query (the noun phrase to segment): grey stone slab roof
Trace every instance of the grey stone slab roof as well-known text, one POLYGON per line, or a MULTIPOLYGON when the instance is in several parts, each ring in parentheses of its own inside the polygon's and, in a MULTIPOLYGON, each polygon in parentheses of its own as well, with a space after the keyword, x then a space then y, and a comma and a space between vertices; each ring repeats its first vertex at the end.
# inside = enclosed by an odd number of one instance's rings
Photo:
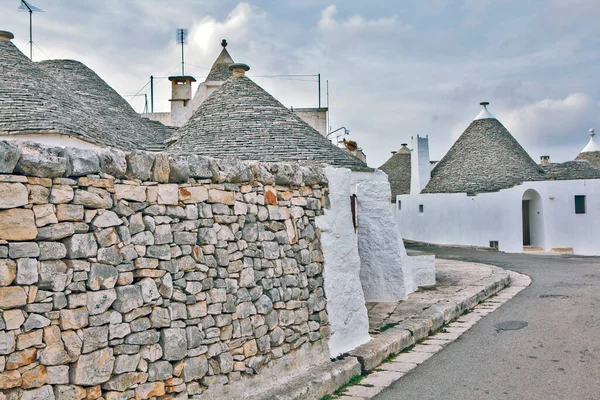
POLYGON ((9 41, 0 41, 0 134, 14 136, 29 134, 48 134, 52 133, 67 135, 101 146, 130 150, 140 149, 152 151, 163 150, 164 140, 172 134, 172 130, 160 124, 143 118, 132 109, 127 102, 89 68, 79 62, 68 60, 55 60, 33 63, 9 41))
POLYGON ((151 151, 158 151, 164 149, 164 141, 172 134, 172 130, 157 122, 142 117, 111 87, 92 70, 80 62, 71 60, 48 60, 38 63, 39 67, 64 86, 74 96, 79 100, 86 115, 93 120, 93 131, 100 136, 95 140, 106 146, 111 146, 126 150, 132 150, 139 149, 151 151))
POLYGON ((233 74, 228 67, 235 62, 233 60, 225 48, 223 48, 220 54, 212 66, 210 71, 205 81, 225 81, 233 74))
POLYGON ((23 54, 9 40, 1 40, 0 45, 0 133, 4 135, 34 134, 41 133, 59 133, 75 136, 86 140, 95 141, 86 123, 90 120, 83 110, 79 100, 67 92, 64 87, 57 82, 23 54))
POLYGON ((411 155, 410 151, 400 151, 391 156, 379 169, 383 171, 388 175, 388 179, 390 183, 392 196, 391 202, 395 202, 396 196, 404 194, 410 194, 411 178, 411 155))
POLYGON ((586 160, 577 160, 573 161, 569 161, 562 163, 553 163, 541 165, 540 166, 544 171, 547 180, 567 180, 590 179, 600 179, 600 169, 595 168, 586 160))
POLYGON ((589 162, 589 163, 593 168, 600 169, 600 151, 593 151, 591 152, 583 152, 579 154, 576 158, 576 160, 585 160, 589 162))
POLYGON ((466 193, 489 192, 513 187, 525 181, 545 180, 543 171, 533 160, 502 124, 496 118, 486 118, 473 121, 438 164, 434 168, 431 173, 431 179, 421 193, 466 193))
POLYGON ((183 154, 196 154, 224 158, 235 158, 270 162, 295 161, 311 164, 316 163, 347 167, 354 170, 371 170, 366 164, 351 154, 337 147, 302 120, 244 74, 233 74, 220 88, 209 96, 195 112, 185 125, 181 127, 169 141, 168 151, 183 154))

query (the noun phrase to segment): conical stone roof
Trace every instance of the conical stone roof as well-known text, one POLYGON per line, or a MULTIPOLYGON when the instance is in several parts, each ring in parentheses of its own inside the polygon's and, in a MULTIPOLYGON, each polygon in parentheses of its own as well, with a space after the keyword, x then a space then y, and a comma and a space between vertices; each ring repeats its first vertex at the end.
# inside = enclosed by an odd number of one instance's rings
POLYGON ((220 54, 213 64, 209 73, 205 81, 225 81, 233 74, 229 68, 230 65, 234 63, 234 62, 227 50, 225 49, 226 43, 220 54))
POLYGON ((496 118, 481 118, 473 121, 442 159, 431 172, 431 179, 421 193, 471 193, 496 191, 512 187, 527 181, 545 180, 543 172, 517 141, 501 123, 496 118))
POLYGON ((74 136, 95 143, 96 139, 85 123, 88 119, 82 109, 80 101, 66 91, 64 87, 57 82, 22 53, 8 40, 0 40, 0 134, 5 135, 35 134, 42 133, 56 133, 74 136))
POLYGON ((94 128, 93 133, 98 136, 95 140, 105 146, 111 146, 126 150, 142 149, 152 151, 158 151, 164 148, 164 142, 174 131, 157 122, 142 117, 111 87, 92 70, 80 62, 72 60, 46 60, 38 63, 39 67, 61 84, 81 103, 81 107, 89 120, 89 125, 94 128))
POLYGON ((411 152, 406 146, 406 144, 403 144, 399 151, 395 152, 379 169, 383 171, 388 175, 388 179, 390 183, 392 196, 391 202, 395 202, 396 196, 410 193, 411 179, 411 152))
POLYGON ((264 161, 268 162, 295 161, 309 163, 323 163, 350 168, 354 170, 371 170, 366 164, 351 154, 337 147, 298 117, 245 75, 241 73, 235 73, 216 91, 209 96, 195 112, 185 125, 181 127, 169 141, 168 151, 184 154, 199 154, 216 157, 264 161))

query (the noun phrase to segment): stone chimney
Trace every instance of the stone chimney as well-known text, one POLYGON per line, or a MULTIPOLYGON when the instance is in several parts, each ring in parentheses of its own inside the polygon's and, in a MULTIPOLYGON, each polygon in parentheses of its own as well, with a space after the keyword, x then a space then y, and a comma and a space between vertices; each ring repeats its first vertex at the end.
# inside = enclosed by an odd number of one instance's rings
POLYGON ((242 63, 234 63, 229 66, 229 68, 232 72, 234 74, 242 74, 244 75, 246 71, 247 71, 251 68, 246 64, 242 63))
MULTIPOLYGON (((430 169, 431 171, 428 141, 428 136, 424 137, 417 135, 416 138, 411 138, 412 151, 411 160, 411 194, 419 194, 425 187, 431 178, 430 169)), ((404 146, 399 150, 403 152, 404 146)), ((405 149, 409 151, 411 151, 407 148, 405 149)))
POLYGON ((10 41, 15 38, 14 37, 13 33, 6 31, 0 30, 0 40, 5 40, 10 41))
POLYGON ((180 127, 184 125, 194 112, 190 102, 192 98, 192 83, 197 81, 193 76, 172 76, 168 78, 172 83, 172 97, 169 101, 171 102, 171 125, 180 127))
POLYGON ((546 165, 550 163, 550 156, 544 155, 540 157, 540 164, 542 165, 546 165))

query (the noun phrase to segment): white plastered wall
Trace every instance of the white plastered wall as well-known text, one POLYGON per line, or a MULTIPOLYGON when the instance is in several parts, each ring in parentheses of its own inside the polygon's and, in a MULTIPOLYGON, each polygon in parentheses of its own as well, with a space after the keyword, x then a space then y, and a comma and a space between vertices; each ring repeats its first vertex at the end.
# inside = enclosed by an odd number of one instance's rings
POLYGON ((87 149, 93 149, 100 148, 101 146, 82 140, 72 136, 65 135, 54 133, 41 133, 37 134, 11 135, 0 136, 0 140, 7 140, 30 141, 35 142, 49 146, 58 147, 73 147, 87 149))
POLYGON ((482 193, 475 196, 467 196, 463 193, 403 195, 397 197, 397 201, 401 201, 401 211, 396 205, 396 217, 405 239, 438 244, 476 246, 488 247, 491 240, 499 241, 499 250, 507 252, 523 252, 522 200, 531 198, 532 190, 539 194, 540 204, 532 203, 532 245, 550 251, 554 248, 572 248, 575 254, 588 255, 600 255, 600 245, 598 241, 600 234, 600 190, 600 180, 564 180, 553 181, 528 182, 512 188, 491 193, 482 193), (586 195, 586 214, 575 214, 574 195, 586 195), (419 205, 423 205, 423 213, 419 213, 419 205))
POLYGON ((329 342, 329 348, 331 357, 347 352, 370 340, 368 333, 369 328, 367 310, 365 304, 365 298, 360 279, 361 262, 358 251, 358 239, 354 231, 349 199, 352 193, 349 183, 352 172, 348 169, 327 167, 323 170, 329 182, 329 193, 330 207, 320 216, 316 220, 317 225, 321 231, 321 242, 325 261, 323 274, 325 292, 327 299, 327 309, 332 333, 329 342))

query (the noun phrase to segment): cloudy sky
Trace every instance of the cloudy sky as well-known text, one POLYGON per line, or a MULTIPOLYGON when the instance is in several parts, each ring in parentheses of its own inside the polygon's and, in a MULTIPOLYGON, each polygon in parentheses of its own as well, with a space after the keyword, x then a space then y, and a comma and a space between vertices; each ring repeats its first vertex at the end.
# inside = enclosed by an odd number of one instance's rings
MULTIPOLYGON (((161 77, 179 73, 180 51, 175 42, 175 28, 189 28, 191 38, 186 48, 187 72, 202 81, 220 50, 220 41, 227 38, 233 59, 251 65, 250 76, 287 106, 316 107, 318 86, 314 77, 277 78, 272 75, 323 75, 323 104, 325 100, 325 79, 330 83, 331 128, 344 126, 351 130, 350 138, 362 145, 371 166, 381 166, 391 152, 415 135, 429 135, 432 160, 441 158, 479 110, 479 101, 491 101, 490 108, 536 160, 548 153, 555 162, 574 158, 588 140, 588 128, 600 129, 600 0, 352 0, 336 1, 302 0, 241 1, 215 0, 30 0, 45 12, 34 15, 34 61, 49 58, 70 58, 85 62, 141 112, 144 97, 126 97, 136 93, 148 82, 150 74, 161 77)), ((0 29, 15 33, 15 45, 28 54, 28 14, 16 12, 20 0, 0 1, 0 29)), ((158 79, 155 92, 155 111, 168 111, 169 81, 158 79)))

